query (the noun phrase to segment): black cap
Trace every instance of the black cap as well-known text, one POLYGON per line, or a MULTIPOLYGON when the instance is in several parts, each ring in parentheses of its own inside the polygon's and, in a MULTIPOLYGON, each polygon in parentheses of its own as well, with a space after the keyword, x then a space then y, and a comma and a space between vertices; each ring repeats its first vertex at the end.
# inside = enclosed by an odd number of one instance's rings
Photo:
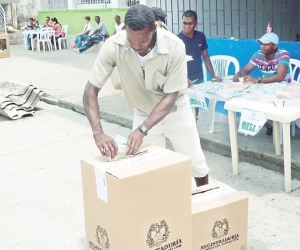
POLYGON ((153 7, 151 8, 155 16, 156 21, 157 20, 161 20, 159 21, 165 22, 165 20, 167 16, 166 12, 162 9, 158 7, 153 7))

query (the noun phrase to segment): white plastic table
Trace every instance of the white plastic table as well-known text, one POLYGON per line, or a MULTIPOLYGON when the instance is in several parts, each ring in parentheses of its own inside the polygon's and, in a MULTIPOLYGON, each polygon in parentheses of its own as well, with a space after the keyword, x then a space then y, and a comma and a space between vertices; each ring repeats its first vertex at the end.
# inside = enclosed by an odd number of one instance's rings
POLYGON ((241 112, 243 108, 245 108, 257 111, 266 113, 268 119, 273 120, 273 131, 274 135, 275 150, 277 155, 281 154, 279 128, 279 122, 282 122, 283 136, 284 166, 285 190, 287 192, 291 192, 291 153, 290 130, 290 123, 296 119, 300 118, 300 98, 291 99, 285 100, 285 104, 286 105, 282 106, 282 100, 275 100, 276 106, 270 101, 257 101, 259 100, 251 101, 240 98, 234 98, 225 102, 225 107, 228 111, 229 126, 230 134, 230 139, 232 159, 233 174, 238 175, 238 160, 239 162, 238 153, 237 131, 236 112, 241 112))
MULTIPOLYGON (((39 41, 42 31, 42 29, 39 29, 35 30, 24 30, 23 29, 22 34, 25 39, 29 35, 31 39, 31 45, 33 52, 34 44, 34 35, 38 36, 37 37, 37 42, 38 46, 37 51, 40 52, 39 41)), ((47 31, 48 32, 50 37, 55 36, 55 31, 50 28, 48 28, 47 31)), ((54 44, 54 50, 57 50, 55 41, 54 44)))
POLYGON ((220 84, 221 83, 215 82, 217 83, 213 83, 210 81, 208 81, 203 83, 194 85, 192 88, 191 86, 191 90, 202 92, 205 96, 205 97, 209 99, 209 105, 208 109, 209 115, 208 121, 209 127, 209 133, 213 133, 214 131, 215 110, 217 100, 218 101, 223 101, 225 102, 230 99, 228 98, 224 98, 218 95, 211 93, 207 93, 207 91, 220 84))

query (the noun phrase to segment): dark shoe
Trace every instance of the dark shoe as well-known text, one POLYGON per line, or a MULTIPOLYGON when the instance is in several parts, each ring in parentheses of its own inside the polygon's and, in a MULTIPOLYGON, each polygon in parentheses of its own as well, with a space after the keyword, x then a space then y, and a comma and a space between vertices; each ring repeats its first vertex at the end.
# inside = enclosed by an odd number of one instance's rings
POLYGON ((29 47, 29 50, 32 50, 32 47, 29 47))
POLYGON ((273 131, 273 126, 268 123, 265 124, 266 130, 266 135, 270 135, 268 136, 272 135, 273 131))

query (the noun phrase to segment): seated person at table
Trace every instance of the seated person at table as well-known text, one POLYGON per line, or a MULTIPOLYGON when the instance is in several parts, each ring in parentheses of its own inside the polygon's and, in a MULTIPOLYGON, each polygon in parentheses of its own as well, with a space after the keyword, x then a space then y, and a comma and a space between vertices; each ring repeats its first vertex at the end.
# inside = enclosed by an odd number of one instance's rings
POLYGON ((48 27, 52 27, 53 26, 53 22, 51 21, 49 16, 47 16, 45 20, 45 23, 43 24, 43 28, 48 27))
POLYGON ((92 47, 93 45, 102 41, 107 37, 108 37, 107 29, 104 23, 102 22, 101 21, 99 16, 97 16, 95 17, 95 21, 98 25, 98 28, 86 39, 87 43, 83 46, 81 48, 77 48, 74 50, 78 53, 81 53, 92 47))
MULTIPOLYGON (((58 48, 57 39, 61 37, 65 37, 65 32, 62 31, 62 27, 60 23, 58 21, 56 17, 52 17, 54 18, 51 18, 51 20, 53 23, 52 29, 55 31, 55 36, 56 48, 58 48)), ((53 46, 54 44, 54 38, 52 35, 51 42, 53 46)))
MULTIPOLYGON (((249 82, 255 84, 265 84, 284 81, 291 82, 289 64, 290 57, 288 51, 278 49, 279 40, 278 36, 274 33, 267 33, 256 41, 260 42, 260 50, 254 53, 250 60, 250 62, 233 77, 233 81, 239 81, 239 77, 243 77, 244 82, 249 82), (261 76, 256 78, 249 75, 249 74, 256 66, 260 70, 261 76)), ((266 134, 271 135, 273 131, 272 126, 268 123, 266 123, 266 134)))
MULTIPOLYGON (((30 17, 29 20, 28 24, 27 22, 26 25, 24 29, 27 30, 36 30, 40 28, 35 22, 33 18, 30 17)), ((29 48, 29 50, 32 50, 31 44, 31 36, 32 35, 28 34, 27 39, 27 44, 29 48)), ((34 34, 32 37, 33 38, 34 38, 38 35, 34 34)))
POLYGON ((84 28, 82 32, 76 34, 76 38, 74 43, 75 44, 71 46, 71 49, 80 48, 82 47, 82 41, 86 41, 93 32, 93 27, 91 23, 90 22, 90 16, 85 16, 84 19, 85 24, 84 28))
MULTIPOLYGON (((202 32, 195 30, 195 29, 198 24, 197 17, 197 12, 190 10, 188 10, 183 13, 182 18, 183 30, 177 36, 183 41, 185 45, 187 58, 188 76, 188 85, 190 88, 194 84, 199 84, 203 82, 202 57, 207 71, 210 73, 212 80, 222 81, 222 78, 216 76, 213 68, 211 62, 208 52, 208 46, 205 34, 202 32)), ((193 110, 196 120, 198 116, 199 108, 195 108, 193 110)))

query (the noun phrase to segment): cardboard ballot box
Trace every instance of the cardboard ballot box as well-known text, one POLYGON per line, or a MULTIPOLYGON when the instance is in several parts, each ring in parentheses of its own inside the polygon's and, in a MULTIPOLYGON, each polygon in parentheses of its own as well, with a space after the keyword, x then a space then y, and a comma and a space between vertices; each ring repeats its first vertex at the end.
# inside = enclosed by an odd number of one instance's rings
POLYGON ((192 214, 193 250, 247 250, 248 214, 248 197, 246 194, 237 191, 226 185, 210 185, 210 184, 198 188, 193 191, 192 200, 192 214))
POLYGON ((0 34, 0 58, 3 58, 10 57, 10 48, 9 37, 7 33, 2 33, 4 34, 0 34))
POLYGON ((150 146, 142 149, 138 155, 109 163, 105 157, 99 157, 87 160, 81 161, 82 179, 85 219, 86 243, 87 249, 100 250, 155 250, 160 249, 177 250, 192 250, 192 235, 191 196, 191 162, 189 157, 158 147, 150 146))

